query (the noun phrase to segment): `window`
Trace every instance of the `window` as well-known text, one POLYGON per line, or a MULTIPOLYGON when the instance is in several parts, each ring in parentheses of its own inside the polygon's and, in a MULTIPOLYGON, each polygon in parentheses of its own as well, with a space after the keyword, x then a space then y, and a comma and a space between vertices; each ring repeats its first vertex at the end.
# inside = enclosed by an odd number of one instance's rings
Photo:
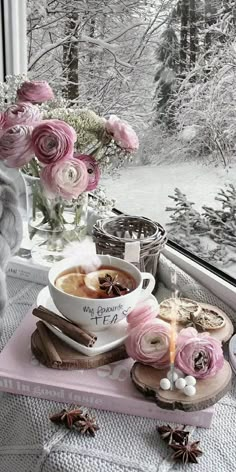
MULTIPOLYGON (((47 0, 43 2, 27 0, 27 66, 29 78, 49 81, 58 94, 63 94, 72 104, 77 103, 82 107, 90 107, 103 116, 115 114, 129 122, 137 131, 140 141, 140 148, 129 168, 121 169, 113 179, 104 177, 103 182, 108 196, 116 198, 118 208, 127 213, 144 215, 158 221, 167 228, 170 240, 235 278, 236 270, 236 217, 235 139, 236 127, 236 45, 235 41, 236 11, 233 1, 207 0, 162 0, 117 0, 85 1, 47 0)), ((22 21, 26 12, 24 8, 16 10, 22 21)), ((2 1, 2 5, 12 5, 20 2, 6 2, 2 1)))
POLYGON ((0 45, 0 81, 3 81, 5 76, 5 55, 3 54, 4 48, 4 29, 3 16, 3 12, 1 2, 0 4, 0 45))

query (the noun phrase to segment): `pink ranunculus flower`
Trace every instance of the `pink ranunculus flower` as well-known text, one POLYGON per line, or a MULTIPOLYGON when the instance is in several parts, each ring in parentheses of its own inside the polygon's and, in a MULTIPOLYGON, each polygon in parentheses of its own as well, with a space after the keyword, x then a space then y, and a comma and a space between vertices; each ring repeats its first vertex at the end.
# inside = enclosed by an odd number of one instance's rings
POLYGON ((70 158, 73 154, 73 150, 74 144, 76 140, 76 133, 74 129, 69 125, 63 121, 55 119, 45 120, 38 124, 34 129, 32 134, 32 138, 35 155, 42 164, 52 164, 70 158))
POLYGON ((127 321, 129 325, 129 329, 131 329, 152 319, 154 319, 158 316, 159 312, 159 307, 158 302, 153 300, 154 299, 148 299, 145 301, 141 302, 137 304, 135 308, 131 311, 127 317, 127 321))
POLYGON ((144 364, 150 365, 158 369, 162 369, 168 366, 170 362, 169 349, 171 328, 169 324, 157 318, 156 319, 152 319, 131 329, 125 343, 127 353, 131 358, 144 364))
POLYGON ((185 328, 180 331, 177 338, 177 347, 175 361, 176 367, 186 374, 201 379, 205 379, 209 377, 213 377, 223 366, 224 362, 224 357, 220 341, 210 336, 209 333, 198 333, 196 329, 192 328, 185 328))
POLYGON ((45 102, 54 98, 54 94, 51 88, 47 82, 45 81, 24 81, 20 87, 17 91, 17 95, 18 101, 37 103, 39 104, 45 102))
POLYGON ((33 127, 21 125, 17 125, 8 129, 7 129, 0 139, 0 160, 4 160, 7 167, 15 168, 19 168, 30 162, 34 155, 31 138, 33 127))
POLYGON ((5 110, 4 115, 4 129, 6 129, 16 125, 26 125, 33 126, 41 121, 41 115, 40 111, 37 106, 27 103, 19 103, 10 106, 5 110))
POLYGON ((87 167, 88 177, 88 186, 86 190, 89 191, 96 189, 98 185, 100 178, 100 170, 98 164, 95 159, 95 158, 89 155, 79 154, 74 154, 74 158, 78 159, 85 163, 86 167, 87 167))
POLYGON ((60 196, 66 199, 76 198, 87 189, 88 183, 88 177, 87 168, 85 164, 81 161, 77 159, 71 158, 70 160, 62 161, 49 165, 45 166, 41 171, 40 179, 47 194, 48 198, 53 198, 56 196, 60 196))
POLYGON ((0 138, 4 132, 5 116, 4 112, 0 112, 0 138))
POLYGON ((124 121, 120 119, 115 115, 111 115, 106 122, 105 127, 107 132, 112 135, 114 139, 120 147, 129 151, 136 151, 139 147, 139 142, 138 137, 136 133, 130 125, 124 121))

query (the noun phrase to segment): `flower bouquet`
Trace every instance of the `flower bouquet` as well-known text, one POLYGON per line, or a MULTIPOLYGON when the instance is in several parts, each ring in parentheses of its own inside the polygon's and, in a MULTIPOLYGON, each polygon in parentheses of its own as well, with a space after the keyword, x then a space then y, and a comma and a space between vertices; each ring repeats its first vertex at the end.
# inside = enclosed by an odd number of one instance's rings
POLYGON ((46 234, 43 239, 52 242, 55 250, 55 241, 59 242, 60 249, 70 240, 79 239, 86 234, 86 213, 88 193, 97 189, 102 171, 112 174, 132 159, 132 153, 138 149, 139 144, 137 135, 130 125, 122 121, 117 116, 112 115, 107 119, 99 116, 94 112, 88 109, 80 109, 76 107, 68 107, 68 103, 62 99, 55 99, 53 91, 46 81, 23 81, 16 89, 15 101, 11 103, 4 97, 0 86, 0 159, 8 167, 21 169, 28 189, 28 193, 31 197, 28 201, 28 207, 31 214, 29 220, 30 238, 38 235, 40 230, 46 234))

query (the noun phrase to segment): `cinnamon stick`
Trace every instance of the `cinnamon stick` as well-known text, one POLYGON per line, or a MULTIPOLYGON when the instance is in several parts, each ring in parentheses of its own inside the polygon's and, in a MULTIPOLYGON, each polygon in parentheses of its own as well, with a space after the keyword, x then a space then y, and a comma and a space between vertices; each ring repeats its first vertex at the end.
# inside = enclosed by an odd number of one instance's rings
POLYGON ((87 347, 92 347, 97 339, 96 335, 87 331, 83 329, 71 322, 65 319, 53 312, 40 305, 40 306, 33 310, 32 314, 42 320, 47 322, 51 325, 53 325, 58 328, 66 335, 77 342, 87 347))
POLYGON ((50 333, 45 325, 42 321, 39 321, 36 323, 40 338, 41 342, 41 345, 46 356, 49 360, 51 364, 55 364, 60 365, 62 364, 62 361, 50 337, 50 333))

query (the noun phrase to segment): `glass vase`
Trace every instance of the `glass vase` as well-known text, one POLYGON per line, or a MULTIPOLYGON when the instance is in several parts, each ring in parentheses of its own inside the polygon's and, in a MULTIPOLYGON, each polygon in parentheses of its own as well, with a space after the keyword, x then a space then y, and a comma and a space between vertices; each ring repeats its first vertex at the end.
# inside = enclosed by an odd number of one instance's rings
POLYGON ((41 264, 49 265, 63 258, 65 248, 71 241, 81 241, 86 236, 87 230, 88 194, 86 191, 76 199, 69 201, 56 196, 54 199, 49 199, 45 194, 39 178, 30 176, 23 174, 26 188, 27 216, 29 237, 32 242, 32 247, 31 254, 34 261, 41 264))

